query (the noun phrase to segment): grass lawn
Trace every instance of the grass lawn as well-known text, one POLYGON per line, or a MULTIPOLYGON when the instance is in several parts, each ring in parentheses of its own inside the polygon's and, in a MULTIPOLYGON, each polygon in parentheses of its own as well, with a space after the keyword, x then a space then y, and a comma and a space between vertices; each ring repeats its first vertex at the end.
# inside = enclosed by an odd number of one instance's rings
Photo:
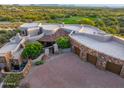
POLYGON ((88 17, 84 16, 86 17, 80 16, 71 16, 73 17, 66 18, 62 18, 54 20, 49 20, 50 23, 60 23, 64 22, 66 24, 79 24, 79 21, 84 18, 88 18, 92 20, 95 20, 97 18, 95 17, 88 17))
POLYGON ((73 16, 69 18, 66 18, 62 21, 66 24, 75 24, 79 23, 80 20, 84 18, 88 18, 92 20, 95 20, 97 18, 95 17, 89 17, 77 16, 73 16))

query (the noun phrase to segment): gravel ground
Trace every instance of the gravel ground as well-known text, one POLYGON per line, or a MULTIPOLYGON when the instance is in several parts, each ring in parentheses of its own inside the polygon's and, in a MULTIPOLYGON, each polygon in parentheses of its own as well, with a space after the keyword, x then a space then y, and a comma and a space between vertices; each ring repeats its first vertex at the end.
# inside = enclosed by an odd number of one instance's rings
POLYGON ((111 88, 116 88, 120 87, 120 88, 124 87, 124 79, 117 75, 113 73, 107 71, 103 71, 98 69, 93 65, 87 62, 83 62, 78 56, 72 53, 66 53, 55 56, 54 56, 48 60, 45 64, 38 66, 33 67, 29 74, 26 77, 26 78, 21 81, 21 83, 28 82, 30 85, 30 87, 37 88, 102 88, 108 88, 113 87, 111 88))

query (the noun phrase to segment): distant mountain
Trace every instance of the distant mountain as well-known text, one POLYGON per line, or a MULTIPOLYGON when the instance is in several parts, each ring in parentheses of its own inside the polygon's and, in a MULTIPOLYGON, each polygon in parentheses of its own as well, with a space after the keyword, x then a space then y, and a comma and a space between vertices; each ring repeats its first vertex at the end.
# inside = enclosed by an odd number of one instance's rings
POLYGON ((74 6, 80 6, 81 7, 85 6, 92 7, 104 7, 117 8, 124 7, 124 4, 77 4, 74 6))
POLYGON ((21 6, 59 6, 59 4, 14 4, 12 5, 21 6))
POLYGON ((102 7, 115 8, 124 8, 124 4, 15 4, 13 5, 20 6, 54 6, 63 7, 61 6, 66 7, 102 7))

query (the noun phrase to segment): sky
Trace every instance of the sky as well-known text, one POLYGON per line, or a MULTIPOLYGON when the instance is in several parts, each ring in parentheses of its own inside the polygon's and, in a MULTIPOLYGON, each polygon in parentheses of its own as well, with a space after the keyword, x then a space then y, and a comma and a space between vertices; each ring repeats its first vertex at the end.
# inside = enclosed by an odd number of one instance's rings
POLYGON ((0 4, 124 4, 124 0, 0 0, 0 4))

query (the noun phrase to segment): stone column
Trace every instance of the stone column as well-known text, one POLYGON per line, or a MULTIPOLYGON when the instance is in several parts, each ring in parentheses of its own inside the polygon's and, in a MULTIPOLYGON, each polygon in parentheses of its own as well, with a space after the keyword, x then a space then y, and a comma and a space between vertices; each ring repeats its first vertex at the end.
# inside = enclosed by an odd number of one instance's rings
POLYGON ((53 45, 54 49, 54 53, 57 54, 59 53, 59 49, 57 44, 55 44, 53 45))
POLYGON ((101 57, 98 56, 98 61, 97 59, 96 67, 101 70, 105 70, 106 66, 106 61, 104 57, 103 56, 101 57))
POLYGON ((84 50, 80 49, 80 57, 82 60, 82 55, 83 51, 84 50))
POLYGON ((45 50, 45 55, 48 56, 49 56, 49 49, 47 47, 45 50))
POLYGON ((6 64, 8 70, 11 71, 11 64, 12 63, 8 62, 6 64))
POLYGON ((82 55, 83 51, 79 46, 80 52, 79 58, 80 57, 82 60, 82 55))
POLYGON ((72 52, 76 52, 74 50, 74 46, 72 46, 71 49, 72 52))
POLYGON ((124 78, 124 66, 123 64, 120 74, 120 76, 124 78))
POLYGON ((87 60, 87 53, 84 51, 82 51, 82 56, 81 57, 84 62, 88 61, 87 60))
POLYGON ((45 50, 44 57, 43 55, 42 60, 46 61, 49 57, 49 49, 47 47, 45 50))

